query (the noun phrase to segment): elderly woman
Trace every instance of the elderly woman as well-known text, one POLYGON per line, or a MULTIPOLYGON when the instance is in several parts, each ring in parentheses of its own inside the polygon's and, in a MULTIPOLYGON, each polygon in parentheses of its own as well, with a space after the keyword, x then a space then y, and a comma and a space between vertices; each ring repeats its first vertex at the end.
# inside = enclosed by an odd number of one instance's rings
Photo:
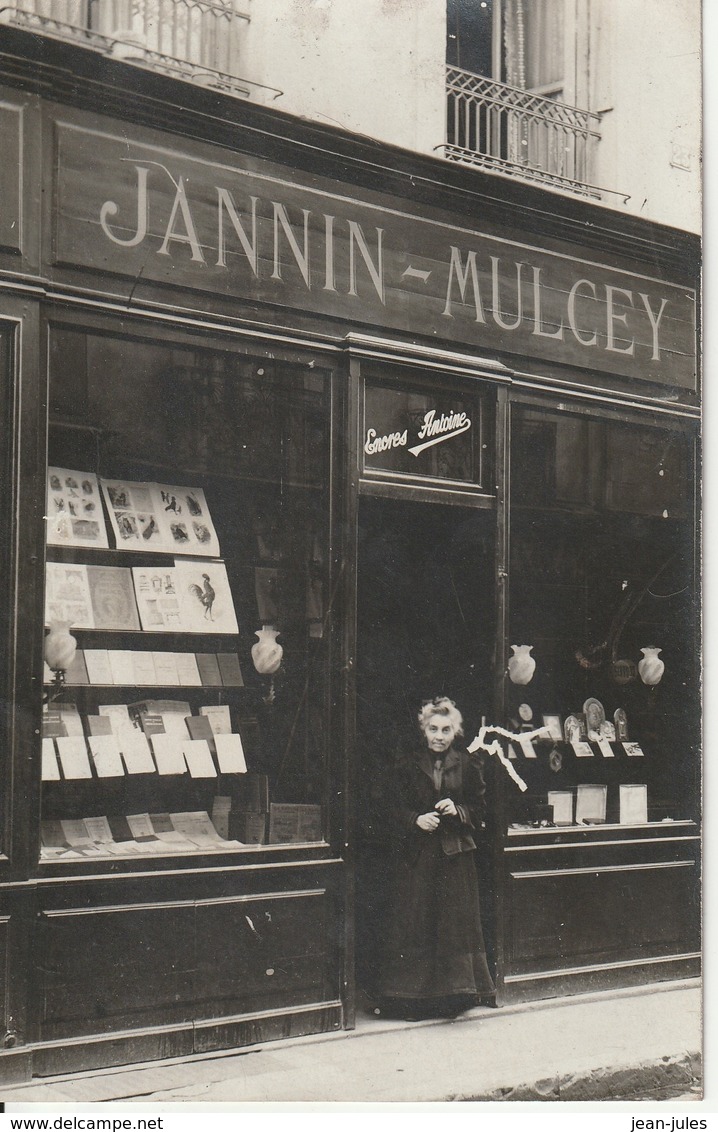
POLYGON ((399 762, 386 816, 393 835, 392 890, 380 964, 378 987, 384 1010, 410 1018, 453 1016, 495 991, 486 961, 480 916, 477 876, 474 862, 475 832, 479 829, 484 806, 485 785, 479 762, 454 745, 454 740, 463 734, 462 718, 453 701, 443 696, 424 703, 418 717, 423 739, 422 748, 399 762))

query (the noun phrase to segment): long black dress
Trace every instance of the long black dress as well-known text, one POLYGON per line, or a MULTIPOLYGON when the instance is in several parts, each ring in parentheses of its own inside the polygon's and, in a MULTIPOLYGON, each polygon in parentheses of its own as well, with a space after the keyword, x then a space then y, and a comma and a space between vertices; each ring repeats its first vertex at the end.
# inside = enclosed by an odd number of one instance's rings
POLYGON ((392 835, 389 876, 390 893, 380 955, 378 978, 378 994, 388 1008, 425 1014, 454 1012, 495 991, 487 965, 480 916, 478 884, 474 858, 476 846, 473 835, 479 827, 484 808, 485 783, 479 762, 453 746, 442 756, 441 783, 437 790, 435 769, 436 757, 428 749, 403 759, 396 768, 392 798, 384 814, 392 835), (434 810, 437 800, 448 797, 455 801, 457 816, 441 817, 440 829, 430 834, 416 826, 417 816, 434 810))

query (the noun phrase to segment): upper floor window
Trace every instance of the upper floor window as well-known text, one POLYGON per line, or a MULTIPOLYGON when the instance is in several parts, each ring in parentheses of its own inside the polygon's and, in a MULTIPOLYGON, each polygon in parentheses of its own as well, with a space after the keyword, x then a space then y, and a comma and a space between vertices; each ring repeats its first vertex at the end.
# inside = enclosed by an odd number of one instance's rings
MULTIPOLYGON (((244 66, 245 49, 242 32, 249 19, 242 0, 18 0, 0 7, 0 22, 28 28, 43 35, 76 42, 125 61, 231 94, 249 97, 272 89, 240 77, 244 66)), ((275 97, 282 92, 273 90, 275 97)))
POLYGON ((567 39, 566 35, 565 0, 447 0, 447 60, 449 64, 482 76, 559 99, 564 99, 565 89, 567 39))
POLYGON ((587 99, 588 61, 583 0, 571 4, 566 0, 447 0, 447 158, 483 168, 505 172, 593 197, 601 194, 591 186, 592 154, 599 136, 599 116, 578 106, 587 99))

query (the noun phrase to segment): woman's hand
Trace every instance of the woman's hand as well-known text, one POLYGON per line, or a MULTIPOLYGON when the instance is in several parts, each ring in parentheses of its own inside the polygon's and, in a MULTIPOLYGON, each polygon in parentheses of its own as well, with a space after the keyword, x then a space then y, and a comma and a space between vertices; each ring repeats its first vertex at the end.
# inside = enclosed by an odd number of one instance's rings
POLYGON ((417 817, 416 824, 420 829, 428 833, 435 833, 440 824, 440 819, 438 814, 434 812, 428 812, 417 817))
POLYGON ((448 797, 437 802, 435 808, 438 813, 443 816, 457 816, 457 810, 454 801, 448 797))

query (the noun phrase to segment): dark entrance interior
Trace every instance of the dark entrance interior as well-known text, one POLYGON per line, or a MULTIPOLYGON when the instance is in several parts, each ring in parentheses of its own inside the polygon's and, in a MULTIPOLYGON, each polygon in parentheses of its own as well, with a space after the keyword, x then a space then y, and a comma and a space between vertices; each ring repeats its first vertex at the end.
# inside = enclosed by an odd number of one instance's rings
MULTIPOLYGON (((443 693, 453 698, 463 715, 466 742, 475 735, 483 717, 492 713, 495 622, 495 514, 492 510, 364 496, 360 501, 358 539, 357 742, 357 976, 360 987, 370 995, 383 911, 387 832, 377 817, 384 792, 390 788, 390 771, 397 754, 419 744, 417 713, 423 701, 443 693)), ((476 864, 482 876, 482 912, 490 961, 493 939, 487 841, 482 838, 476 864)), ((490 766, 487 775, 491 808, 490 766)))

